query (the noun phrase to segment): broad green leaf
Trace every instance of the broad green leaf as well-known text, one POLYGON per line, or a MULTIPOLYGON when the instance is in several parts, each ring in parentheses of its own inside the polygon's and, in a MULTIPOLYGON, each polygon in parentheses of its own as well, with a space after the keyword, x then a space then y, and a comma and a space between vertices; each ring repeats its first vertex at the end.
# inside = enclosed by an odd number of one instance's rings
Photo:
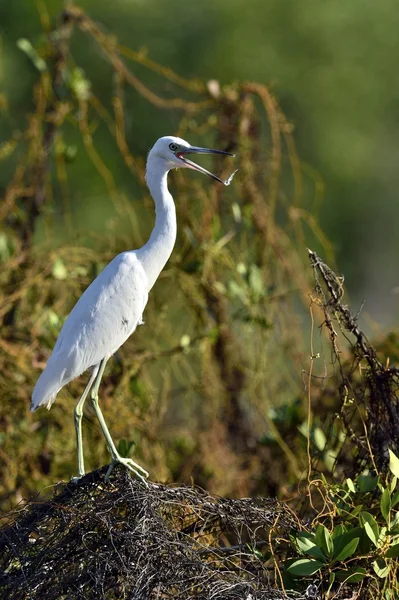
POLYGON ((311 548, 315 546, 315 544, 314 539, 310 538, 305 535, 299 535, 295 538, 294 538, 299 550, 304 553, 311 548))
POLYGON ((123 457, 128 457, 131 452, 132 448, 136 445, 134 441, 129 441, 129 442, 125 439, 121 439, 119 442, 118 446, 118 450, 119 454, 123 457))
POLYGON ((351 478, 347 478, 346 481, 347 486, 349 490, 353 493, 356 493, 356 488, 354 483, 352 479, 351 478))
POLYGON ((314 540, 306 536, 299 535, 295 540, 299 550, 302 554, 307 554, 312 557, 320 560, 324 562, 326 558, 322 551, 316 544, 314 540))
POLYGON ((394 476, 391 481, 389 487, 392 494, 395 490, 397 483, 397 478, 398 477, 394 476))
POLYGON ((365 522, 364 524, 364 528, 367 535, 376 547, 377 545, 377 539, 374 532, 372 528, 368 522, 365 522))
POLYGON ((395 506, 399 501, 399 488, 393 495, 391 499, 391 507, 395 506))
POLYGON ((381 510, 381 512, 388 526, 389 526, 390 522, 391 499, 390 492, 390 491, 388 487, 383 491, 381 498, 380 504, 381 510))
POLYGON ((350 513, 351 516, 354 517, 358 516, 358 515, 363 509, 363 504, 360 504, 356 506, 355 507, 350 513))
POLYGON ((390 532, 390 534, 399 533, 399 516, 399 512, 395 512, 393 519, 391 521, 389 534, 390 532), (397 529, 398 531, 394 531, 397 529))
POLYGON ((338 455, 339 449, 332 449, 330 448, 324 453, 323 458, 324 463, 328 469, 332 472, 334 468, 336 460, 338 455))
POLYGON ((319 427, 315 427, 314 431, 313 432, 314 441, 315 445, 319 451, 323 451, 325 448, 327 441, 326 436, 323 430, 319 427))
POLYGON ((336 579, 343 582, 348 583, 354 583, 359 582, 365 578, 367 574, 366 568, 361 567, 355 568, 357 567, 353 567, 347 570, 341 570, 336 572, 336 579))
POLYGON ((377 487, 378 481, 378 476, 366 475, 359 475, 357 479, 357 483, 359 491, 362 493, 366 493, 372 491, 377 487))
POLYGON ((321 569, 324 565, 324 563, 320 561, 311 559, 304 558, 296 561, 290 565, 287 569, 292 575, 297 576, 307 576, 312 575, 321 569))
POLYGON ((339 562, 344 561, 355 553, 359 542, 360 537, 356 537, 348 541, 348 533, 342 536, 343 539, 337 538, 334 543, 334 549, 333 560, 339 562))
MULTIPOLYGON (((357 540, 358 545, 361 534, 362 536, 363 531, 361 527, 354 527, 353 529, 349 529, 349 531, 345 531, 342 535, 334 537, 333 540, 334 547, 333 554, 333 560, 346 560, 341 557, 341 554, 348 544, 354 540, 357 540)), ((349 548, 345 551, 348 552, 349 548)))
POLYGON ((388 550, 386 553, 386 557, 389 558, 398 558, 399 556, 399 542, 398 544, 392 545, 388 550))
POLYGON ((338 524, 334 529, 331 536, 333 540, 338 537, 340 537, 347 532, 347 529, 344 524, 338 524))
POLYGON ((377 541, 379 537, 379 527, 373 516, 369 512, 364 511, 359 514, 359 520, 361 525, 364 529, 367 535, 372 542, 377 546, 377 541))
POLYGON ((389 467, 391 472, 394 476, 399 477, 399 459, 395 454, 394 452, 389 449, 389 467))
POLYGON ((323 525, 319 524, 316 529, 315 538, 316 543, 319 548, 328 556, 330 556, 332 552, 333 547, 333 543, 329 531, 323 525))
POLYGON ((384 526, 380 528, 380 532, 378 542, 380 547, 383 544, 385 544, 387 531, 389 529, 385 526, 384 526))
POLYGON ((372 564, 374 571, 378 577, 382 578, 386 577, 389 571, 389 566, 384 559, 378 558, 380 559, 375 560, 372 564))

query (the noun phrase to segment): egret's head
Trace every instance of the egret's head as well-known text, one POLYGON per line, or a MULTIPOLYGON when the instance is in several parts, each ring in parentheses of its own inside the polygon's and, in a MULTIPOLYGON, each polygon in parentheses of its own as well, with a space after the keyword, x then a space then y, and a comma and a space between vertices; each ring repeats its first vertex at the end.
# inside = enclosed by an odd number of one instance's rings
MULTIPOLYGON (((222 183, 227 184, 227 183, 201 166, 188 159, 186 155, 193 154, 217 154, 231 156, 235 155, 224 151, 191 146, 188 142, 180 138, 172 136, 165 136, 157 140, 157 141, 149 152, 147 166, 153 160, 162 160, 167 169, 180 168, 189 168, 200 172, 222 183)), ((227 182, 230 183, 232 176, 227 182)))

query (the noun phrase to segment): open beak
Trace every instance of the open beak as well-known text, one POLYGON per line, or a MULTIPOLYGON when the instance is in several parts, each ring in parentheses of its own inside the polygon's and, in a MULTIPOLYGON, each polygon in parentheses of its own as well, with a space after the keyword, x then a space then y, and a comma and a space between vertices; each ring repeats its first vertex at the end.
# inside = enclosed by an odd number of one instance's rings
POLYGON ((228 179, 224 181, 203 167, 186 158, 185 154, 216 154, 229 156, 233 156, 235 155, 224 151, 190 146, 190 148, 177 152, 176 155, 187 167, 197 171, 204 174, 217 181, 226 185, 230 184, 236 172, 235 170, 228 179))

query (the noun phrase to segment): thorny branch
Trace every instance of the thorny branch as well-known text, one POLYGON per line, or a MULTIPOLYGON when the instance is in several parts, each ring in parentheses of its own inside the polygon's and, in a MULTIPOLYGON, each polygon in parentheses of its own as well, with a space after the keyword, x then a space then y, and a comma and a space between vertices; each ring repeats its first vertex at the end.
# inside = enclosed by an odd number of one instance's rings
POLYGON ((317 302, 323 312, 325 324, 329 332, 332 348, 339 366, 341 382, 340 386, 341 406, 340 416, 343 421, 348 437, 352 442, 356 456, 355 470, 371 458, 378 469, 384 473, 388 467, 388 448, 398 451, 399 423, 398 394, 399 390, 399 368, 389 366, 389 361, 384 364, 379 360, 376 350, 359 327, 357 317, 352 314, 348 305, 342 303, 344 292, 343 277, 339 276, 312 251, 308 250, 311 265, 313 269, 317 302), (338 324, 339 330, 350 344, 353 360, 344 360, 337 343, 338 337, 335 322, 338 324), (354 343, 347 334, 354 336, 354 343), (320 280, 324 283, 324 288, 320 280))

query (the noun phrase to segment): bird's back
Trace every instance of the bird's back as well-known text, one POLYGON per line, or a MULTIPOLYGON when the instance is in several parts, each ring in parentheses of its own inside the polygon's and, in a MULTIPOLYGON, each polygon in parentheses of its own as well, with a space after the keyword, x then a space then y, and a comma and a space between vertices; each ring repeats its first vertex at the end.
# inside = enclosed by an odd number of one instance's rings
POLYGON ((45 403, 49 409, 59 390, 65 385, 88 369, 98 364, 102 359, 111 356, 126 340, 142 321, 142 316, 148 297, 148 283, 145 271, 135 252, 123 252, 116 257, 100 274, 85 291, 76 304, 65 322, 46 367, 37 381, 32 397, 31 411, 45 403))

